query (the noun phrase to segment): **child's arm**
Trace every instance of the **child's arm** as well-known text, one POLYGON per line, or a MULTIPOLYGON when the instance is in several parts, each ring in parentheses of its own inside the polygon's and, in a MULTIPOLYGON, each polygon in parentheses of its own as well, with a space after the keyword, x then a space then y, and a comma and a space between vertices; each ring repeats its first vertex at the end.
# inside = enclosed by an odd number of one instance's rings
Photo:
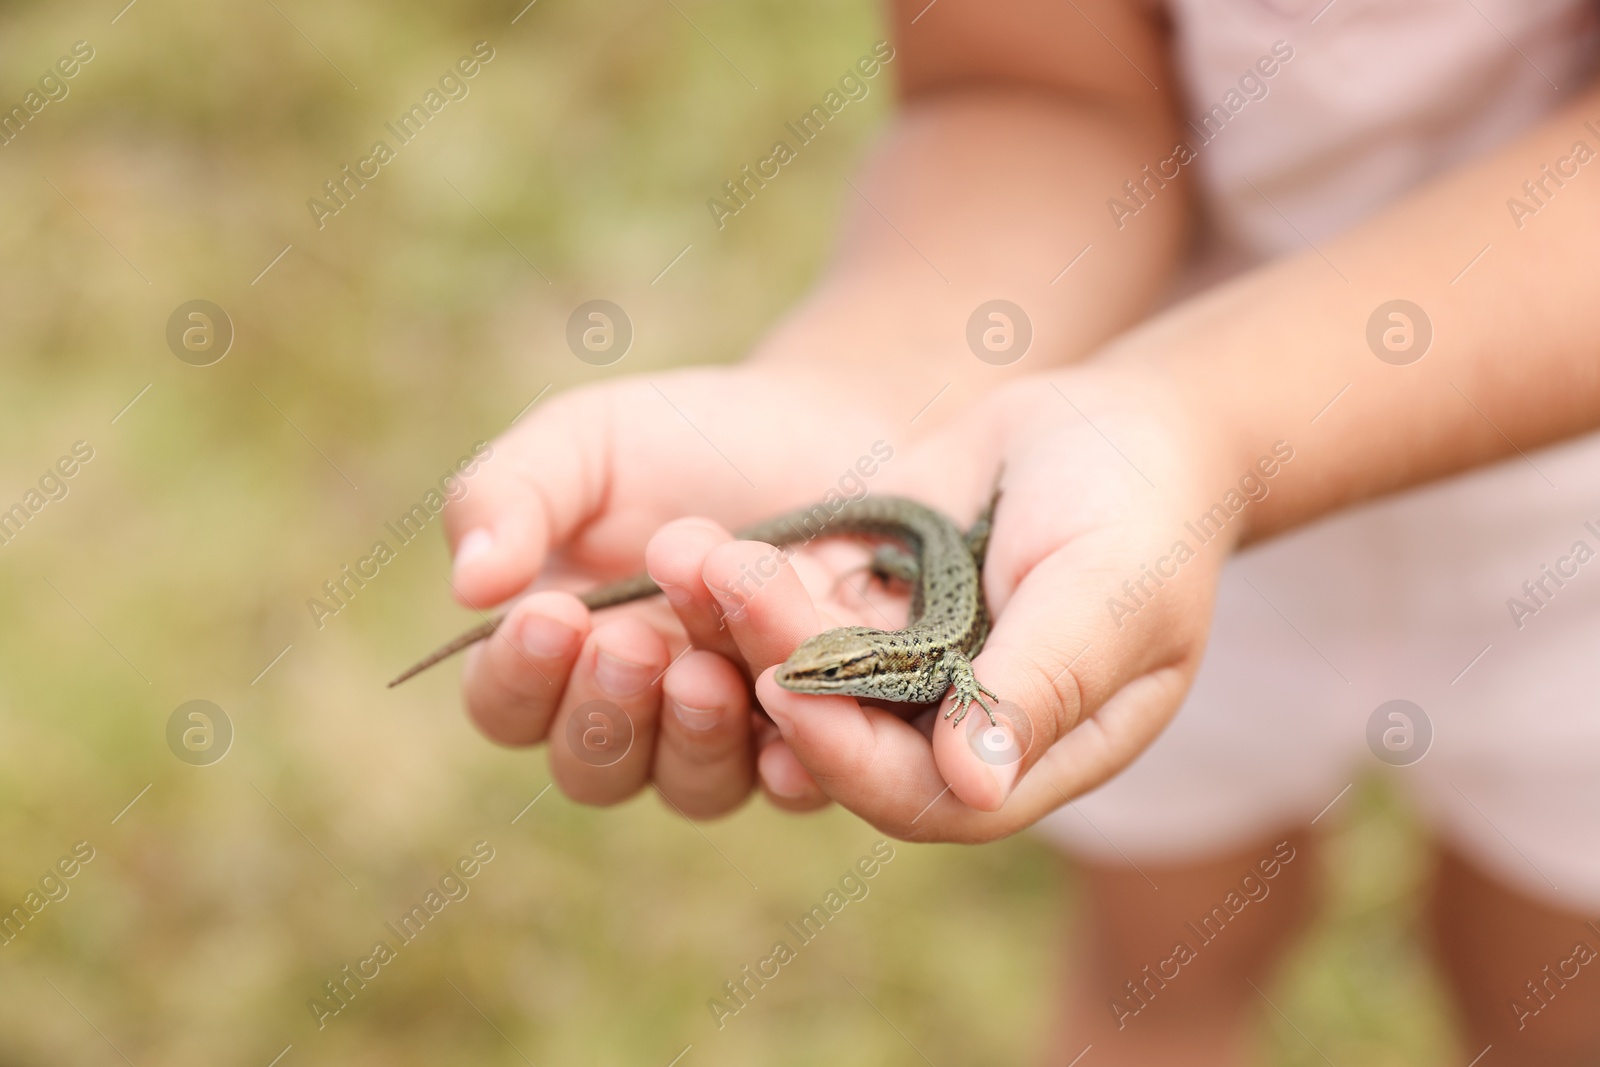
POLYGON ((1493 156, 1446 177, 1336 240, 1265 270, 1152 322, 1114 345, 1113 361, 1167 378, 1192 395, 1196 412, 1227 433, 1235 460, 1278 438, 1293 438, 1300 456, 1269 498, 1248 510, 1248 540, 1264 537, 1348 504, 1547 444, 1600 426, 1600 91, 1590 91, 1493 156), (1418 360, 1423 325, 1376 313, 1397 297, 1418 305, 1431 325, 1432 347, 1418 360), (1389 361, 1376 357, 1367 336, 1375 328, 1389 361), (1347 385, 1348 389, 1313 425, 1309 422, 1347 385), (1383 341, 1402 347, 1414 330, 1413 348, 1389 351, 1383 341))
MULTIPOLYGON (((1169 281, 1185 249, 1189 205, 1182 178, 1170 184, 1133 227, 1120 228, 1105 204, 1152 161, 1166 158, 1180 134, 1162 24, 1143 4, 1117 0, 972 2, 968 0, 897 0, 892 6, 896 56, 879 77, 897 83, 902 109, 862 170, 843 191, 845 215, 837 252, 812 294, 756 353, 758 365, 795 365, 833 377, 858 396, 903 396, 918 403, 949 382, 951 396, 969 396, 1026 372, 1079 359, 1112 335, 1136 322, 1169 281), (1029 315, 1035 336, 1024 360, 1003 368, 974 357, 966 338, 969 316, 995 297, 1013 301, 1029 315)), ((919 431, 948 415, 940 408, 918 422, 919 431)))
MULTIPOLYGON (((960 732, 936 726, 931 757, 921 736, 879 713, 785 693, 764 677, 757 690, 798 758, 834 798, 890 832, 935 839, 982 840, 1015 831, 1125 767, 1176 711, 1199 664, 1220 565, 1236 542, 1270 535, 1336 508, 1600 427, 1600 92, 1590 92, 1513 144, 1431 185, 1336 240, 1259 270, 1147 323, 1086 364, 1006 387, 942 444, 950 456, 1005 463, 1007 478, 986 576, 997 625, 975 667, 981 680, 1021 707, 1026 756, 1014 764, 987 763, 960 732), (1191 527, 1264 463, 1272 470, 1269 493, 1203 542, 1191 527), (1406 331, 1423 332, 1422 318, 1378 320, 1376 354, 1367 336, 1374 311, 1395 298, 1421 307, 1434 334, 1427 354, 1407 366, 1406 331), (1564 172, 1562 187, 1549 180, 1536 216, 1512 207, 1547 164, 1564 172), (948 784, 953 795, 922 811, 948 784)), ((1574 522, 1594 502, 1574 498, 1574 522)), ((793 601, 768 606, 773 613, 800 610, 793 601)))
MULTIPOLYGON (((876 93, 902 78, 905 107, 846 197, 847 217, 838 254, 813 294, 740 366, 615 379, 544 400, 499 441, 465 499, 446 510, 458 596, 483 608, 513 596, 560 559, 575 582, 596 582, 636 568, 656 530, 683 515, 710 515, 733 527, 822 496, 880 438, 897 450, 871 491, 906 493, 958 513, 970 507, 950 470, 918 467, 916 441, 943 421, 969 415, 981 391, 1038 367, 1077 358, 1137 319, 1174 270, 1182 242, 1185 202, 1179 189, 1140 217, 1139 232, 1118 233, 1104 205, 1107 192, 1171 149, 1171 107, 1146 78, 1168 85, 1159 26, 1124 0, 976 3, 942 0, 920 17, 925 0, 897 10, 896 55, 872 81, 876 93), (978 305, 999 296, 1024 306, 1036 333, 1025 360, 1003 368, 981 362, 966 345, 966 321, 978 305), (1122 53, 1108 45, 1095 26, 1116 38, 1122 53)), ((545 593, 519 603, 500 635, 470 653, 464 677, 468 709, 487 734, 507 744, 532 744, 553 736, 556 777, 576 799, 614 801, 654 779, 682 810, 713 815, 743 800, 754 776, 742 677, 691 654, 673 663, 688 633, 754 674, 783 656, 773 641, 735 649, 709 613, 711 598, 696 572, 688 605, 674 619, 658 602, 590 616, 572 597, 545 593), (573 709, 591 697, 608 698, 628 711, 640 734, 623 762, 596 770, 571 757, 564 740, 573 709), (663 695, 714 713, 711 727, 687 731, 663 705, 663 695), (604 669, 632 663, 643 688, 604 669)), ((665 568, 703 543, 692 531, 671 527, 655 560, 665 568)), ((745 211, 784 211, 780 178, 745 211)), ((801 771, 797 807, 823 800, 801 771)))

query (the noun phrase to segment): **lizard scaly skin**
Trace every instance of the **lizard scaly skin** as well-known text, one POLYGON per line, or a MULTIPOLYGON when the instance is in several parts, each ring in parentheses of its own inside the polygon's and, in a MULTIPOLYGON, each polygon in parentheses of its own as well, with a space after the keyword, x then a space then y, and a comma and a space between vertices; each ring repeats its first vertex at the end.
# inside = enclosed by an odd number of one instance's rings
MULTIPOLYGON (((876 572, 897 574, 910 582, 912 593, 908 625, 896 631, 849 625, 807 638, 777 670, 776 682, 792 692, 834 694, 920 704, 935 703, 953 687, 957 698, 945 716, 958 724, 975 702, 995 721, 993 710, 982 697, 998 698, 975 679, 970 660, 981 650, 989 629, 989 618, 981 587, 981 569, 997 492, 971 530, 964 534, 944 515, 915 501, 891 496, 870 496, 847 501, 836 511, 818 503, 738 531, 740 539, 762 541, 779 547, 806 543, 818 537, 853 535, 888 539, 903 546, 904 555, 880 553, 876 572)), ((660 591, 647 575, 638 575, 579 595, 592 611, 640 599, 660 591)), ((390 682, 392 687, 473 643, 491 636, 503 620, 503 615, 462 634, 390 682)))

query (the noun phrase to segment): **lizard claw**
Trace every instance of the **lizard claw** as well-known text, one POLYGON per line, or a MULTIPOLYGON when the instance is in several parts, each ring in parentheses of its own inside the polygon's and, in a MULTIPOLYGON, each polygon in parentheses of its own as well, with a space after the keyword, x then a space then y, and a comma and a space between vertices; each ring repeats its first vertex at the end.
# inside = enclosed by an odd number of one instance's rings
POLYGON ((952 726, 958 726, 966 716, 971 704, 976 703, 984 710, 992 726, 997 726, 998 722, 993 710, 981 696, 973 695, 959 695, 950 710, 946 712, 945 717, 952 719, 952 726))
POLYGON ((998 702, 999 697, 980 683, 973 672, 970 663, 965 656, 952 656, 949 666, 952 687, 955 693, 955 700, 944 717, 952 720, 952 726, 958 726, 965 717, 971 705, 976 702, 985 712, 991 725, 998 725, 994 710, 982 697, 986 696, 998 702))

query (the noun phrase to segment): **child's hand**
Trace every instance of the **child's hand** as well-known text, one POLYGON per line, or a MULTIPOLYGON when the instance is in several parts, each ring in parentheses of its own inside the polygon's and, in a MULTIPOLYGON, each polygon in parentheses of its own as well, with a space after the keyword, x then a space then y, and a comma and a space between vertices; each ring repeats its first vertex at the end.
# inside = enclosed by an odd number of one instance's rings
MULTIPOLYGON (((493 740, 520 745, 551 739, 553 774, 567 793, 588 803, 617 803, 653 779, 672 804, 691 816, 719 815, 742 802, 753 787, 755 749, 776 737, 771 725, 751 714, 750 679, 782 659, 806 632, 799 621, 742 644, 733 642, 700 572, 699 559, 732 538, 721 527, 682 516, 710 515, 735 528, 835 492, 877 491, 899 462, 893 451, 904 430, 851 401, 843 390, 756 368, 670 371, 567 392, 539 405, 499 442, 464 499, 447 510, 457 596, 485 608, 520 592, 537 576, 560 588, 583 588, 638 571, 642 561, 670 595, 593 615, 567 592, 538 592, 519 601, 496 637, 470 650, 463 680, 471 717, 493 740), (631 731, 626 753, 614 763, 617 739, 631 731), (598 729, 599 754, 582 740, 598 729)), ((807 552, 804 564, 825 606, 835 576, 861 557, 860 548, 836 542, 807 552)), ((859 615, 864 602, 840 586, 836 622, 879 622, 859 615)), ((778 803, 809 808, 825 800, 808 781, 778 803)))
POLYGON ((1218 570, 1240 531, 1238 518, 1204 544, 1186 527, 1219 503, 1243 472, 1156 382, 1083 370, 1026 380, 977 403, 970 417, 914 446, 903 446, 865 482, 869 492, 911 495, 968 522, 986 500, 995 472, 1004 467, 1004 490, 984 572, 995 627, 975 665, 981 682, 1000 694, 1015 749, 977 712, 957 728, 929 711, 913 722, 844 697, 805 697, 777 688, 770 671, 812 632, 852 623, 889 629, 903 624, 904 599, 872 593, 848 573, 865 557, 857 545, 823 540, 775 569, 772 548, 733 540, 727 529, 860 483, 857 462, 898 429, 870 410, 842 405, 833 391, 751 369, 690 371, 575 391, 537 410, 504 440, 450 520, 460 596, 483 607, 522 590, 536 574, 576 587, 628 574, 641 558, 672 596, 593 616, 568 593, 539 592, 518 603, 497 637, 470 652, 464 680, 468 711, 489 736, 508 745, 552 740, 552 772, 568 795, 589 803, 614 803, 652 782, 685 815, 714 816, 741 804, 758 779, 776 804, 801 811, 835 799, 888 832, 907 837, 982 840, 1013 833, 1124 767, 1171 718, 1199 664, 1218 570), (586 729, 632 732, 626 753, 616 763, 584 757, 586 729), (749 679, 760 676, 759 697, 783 734, 753 713, 749 679), (594 699, 621 709, 628 721, 593 717, 594 699), (725 524, 678 516, 719 515, 725 524))
POLYGON ((1123 768, 1174 714, 1200 662, 1217 574, 1243 523, 1237 517, 1203 544, 1191 528, 1247 474, 1158 381, 1102 371, 1068 371, 1002 388, 956 424, 913 446, 902 446, 863 481, 857 463, 902 428, 818 385, 745 368, 688 371, 573 391, 537 409, 503 440, 450 518, 458 595, 477 606, 497 604, 541 576, 574 588, 634 572, 640 559, 671 595, 594 616, 567 592, 536 592, 518 603, 497 636, 470 652, 464 682, 468 710, 489 737, 510 745, 552 740, 552 770, 563 790, 586 803, 615 803, 651 782, 684 814, 710 817, 740 805, 758 779, 778 805, 804 810, 835 799, 882 829, 905 837, 985 840, 1018 830, 1123 768), (1003 465, 1006 483, 983 575, 995 626, 975 665, 980 681, 1001 695, 1011 743, 977 710, 958 727, 928 711, 913 722, 846 697, 806 697, 779 689, 770 673, 807 636, 838 624, 899 627, 905 601, 861 591, 859 545, 824 540, 777 567, 770 546, 737 541, 725 530, 840 490, 907 494, 968 523, 1003 465), (621 757, 594 758, 581 743, 586 729, 632 735, 621 757), (778 728, 751 712, 750 677, 778 728))
MULTIPOLYGON (((1253 487, 1264 480, 1207 430, 1189 423, 1182 403, 1156 381, 1096 371, 1064 371, 1004 388, 982 403, 966 422, 911 454, 897 473, 928 490, 923 496, 945 505, 940 487, 958 486, 963 499, 950 512, 968 516, 987 490, 977 471, 1004 463, 1004 487, 984 574, 995 628, 974 664, 978 678, 1001 696, 1013 724, 996 733, 978 708, 957 728, 930 712, 915 724, 844 697, 809 697, 783 691, 766 671, 756 689, 761 702, 778 724, 788 750, 763 753, 762 772, 782 771, 785 758, 797 758, 824 793, 887 832, 909 838, 971 841, 998 838, 1022 828, 1123 768, 1150 742, 1178 708, 1201 660, 1219 569, 1245 521, 1224 503, 1249 472, 1253 487), (1206 543, 1194 530, 1216 503, 1229 521, 1206 543)), ((729 621, 741 648, 760 640, 758 627, 820 629, 799 583, 784 575, 763 587, 744 618, 729 621)))

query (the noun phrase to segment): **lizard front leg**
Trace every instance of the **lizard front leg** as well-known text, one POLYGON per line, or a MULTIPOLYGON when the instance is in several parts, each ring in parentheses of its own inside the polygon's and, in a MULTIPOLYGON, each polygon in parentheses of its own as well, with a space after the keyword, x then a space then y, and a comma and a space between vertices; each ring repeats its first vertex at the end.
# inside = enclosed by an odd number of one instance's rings
POLYGON ((946 651, 940 664, 947 673, 956 698, 944 717, 952 719, 952 726, 960 724, 972 703, 977 703, 986 713, 991 725, 998 725, 993 709, 982 697, 987 696, 996 701, 1000 700, 997 695, 982 685, 977 679, 967 656, 958 650, 952 649, 946 651))

